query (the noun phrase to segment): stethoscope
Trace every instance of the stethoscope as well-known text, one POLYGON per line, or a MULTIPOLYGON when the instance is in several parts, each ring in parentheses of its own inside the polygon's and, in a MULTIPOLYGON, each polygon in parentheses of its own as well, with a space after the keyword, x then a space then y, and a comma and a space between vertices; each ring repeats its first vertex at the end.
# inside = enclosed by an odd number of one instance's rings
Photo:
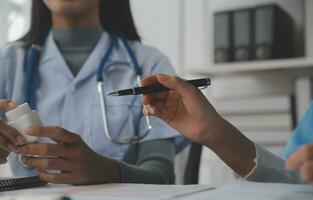
MULTIPOLYGON (((104 85, 103 76, 104 69, 113 53, 114 49, 118 47, 119 40, 121 40, 130 58, 132 66, 135 72, 138 86, 141 86, 140 79, 141 81, 142 72, 135 54, 128 42, 126 38, 122 36, 113 35, 107 50, 102 58, 96 73, 97 77, 97 90, 100 100, 101 109, 104 131, 106 138, 111 142, 118 145, 135 144, 141 141, 148 135, 152 128, 150 117, 147 116, 145 117, 148 129, 143 135, 139 136, 135 134, 131 137, 124 135, 121 141, 113 138, 109 132, 108 119, 105 100, 105 96, 103 88, 104 85)), ((38 72, 40 56, 42 51, 41 45, 32 45, 30 49, 27 52, 25 62, 25 68, 26 74, 24 87, 25 95, 25 102, 28 102, 32 109, 36 109, 36 95, 35 93, 38 86, 38 82, 39 77, 38 72)))

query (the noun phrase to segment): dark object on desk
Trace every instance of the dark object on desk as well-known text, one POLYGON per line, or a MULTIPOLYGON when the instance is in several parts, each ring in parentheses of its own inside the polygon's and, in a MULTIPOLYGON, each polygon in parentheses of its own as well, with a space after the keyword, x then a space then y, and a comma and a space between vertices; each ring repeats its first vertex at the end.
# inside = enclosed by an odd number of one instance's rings
POLYGON ((47 184, 48 183, 42 180, 37 176, 32 176, 34 177, 13 178, 9 179, 4 179, 0 180, 0 192, 17 190, 19 189, 23 189, 37 187, 43 186, 47 184))
MULTIPOLYGON (((111 96, 120 96, 137 95, 154 93, 159 92, 168 91, 169 89, 162 85, 158 84, 155 84, 153 85, 146 86, 142 87, 137 87, 123 90, 115 91, 112 92, 107 95, 111 96)), ((211 84, 211 80, 208 78, 205 78, 201 79, 197 79, 185 81, 188 83, 196 87, 203 87, 205 88, 211 84)))
POLYGON ((221 63, 233 61, 233 47, 232 34, 233 30, 232 21, 232 12, 218 12, 220 13, 215 13, 214 18, 214 36, 215 40, 214 45, 214 55, 215 63, 221 63))
POLYGON ((240 10, 234 11, 233 18, 234 36, 233 34, 234 48, 234 61, 244 61, 253 60, 254 58, 253 43, 254 45, 254 14, 253 9, 242 9, 244 10, 240 10))
POLYGON ((287 58, 294 57, 295 53, 294 42, 294 23, 292 18, 282 9, 277 5, 263 5, 255 8, 255 52, 256 60, 261 60, 283 58, 287 58))

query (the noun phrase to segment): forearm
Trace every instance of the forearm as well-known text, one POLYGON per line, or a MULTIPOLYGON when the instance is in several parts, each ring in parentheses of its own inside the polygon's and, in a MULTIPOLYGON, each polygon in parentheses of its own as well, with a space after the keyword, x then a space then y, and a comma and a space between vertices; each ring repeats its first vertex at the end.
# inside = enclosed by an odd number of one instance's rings
POLYGON ((245 176, 254 168, 256 155, 255 147, 254 143, 247 138, 238 130, 224 119, 220 118, 219 122, 215 125, 213 130, 210 130, 210 135, 213 137, 208 138, 204 144, 212 150, 231 168, 239 175, 243 177, 245 176))
POLYGON ((250 181, 265 182, 295 183, 299 183, 300 181, 298 175, 295 173, 288 172, 285 168, 285 160, 269 152, 261 147, 256 145, 242 134, 242 133, 229 123, 225 120, 221 119, 221 122, 217 125, 215 130, 210 130, 215 132, 214 137, 208 139, 205 145, 210 148, 230 167, 240 176, 250 181))

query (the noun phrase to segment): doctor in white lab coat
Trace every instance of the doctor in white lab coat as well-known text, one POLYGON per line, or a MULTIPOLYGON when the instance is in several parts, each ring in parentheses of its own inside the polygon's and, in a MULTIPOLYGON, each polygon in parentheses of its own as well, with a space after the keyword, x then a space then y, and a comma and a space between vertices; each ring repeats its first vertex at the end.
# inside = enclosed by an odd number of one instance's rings
MULTIPOLYGON (((160 72, 170 74, 174 73, 170 62, 167 57, 157 50, 141 44, 131 14, 129 0, 77 0, 73 1, 51 0, 33 0, 32 23, 30 30, 25 37, 19 41, 8 44, 0 50, 0 100, 0 107, 2 115, 7 110, 12 109, 25 101, 25 93, 24 89, 26 77, 25 66, 26 50, 30 48, 32 44, 42 41, 42 48, 38 68, 38 83, 35 89, 36 109, 45 126, 39 127, 31 127, 27 130, 28 134, 41 137, 38 144, 25 144, 23 137, 16 131, 0 120, 0 163, 9 162, 14 175, 19 176, 39 175, 43 180, 53 183, 84 184, 110 182, 161 183, 174 183, 173 165, 175 152, 174 139, 179 134, 157 118, 151 118, 152 129, 147 137, 137 145, 118 145, 110 141, 105 137, 101 113, 100 98, 97 92, 97 70, 102 58, 109 47, 111 40, 110 34, 117 33, 125 36, 135 54, 144 76, 160 72), (17 159, 18 155, 22 155, 22 161, 30 167, 23 166, 17 159), (27 155, 40 155, 39 159, 27 155)), ((142 106, 139 97, 114 98, 105 96, 110 134, 114 136, 123 133, 139 133, 146 130, 145 118, 142 113, 142 106)), ((103 75, 104 85, 104 91, 108 92, 130 86, 136 86, 137 82, 132 66, 127 70, 122 65, 133 66, 124 46, 120 40, 110 57, 108 63, 123 63, 112 67, 105 67, 103 75)))

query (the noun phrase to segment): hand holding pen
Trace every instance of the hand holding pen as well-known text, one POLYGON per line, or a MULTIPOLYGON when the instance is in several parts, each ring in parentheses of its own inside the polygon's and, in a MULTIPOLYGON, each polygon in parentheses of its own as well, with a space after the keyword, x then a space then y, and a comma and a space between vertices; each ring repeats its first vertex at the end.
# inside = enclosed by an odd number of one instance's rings
POLYGON ((196 88, 187 82, 178 77, 169 76, 158 74, 158 75, 146 78, 142 80, 142 85, 161 84, 170 89, 170 90, 162 92, 143 95, 144 114, 156 116, 164 120, 172 127, 189 139, 197 143, 203 144, 212 150, 229 166, 239 175, 245 177, 255 165, 254 161, 255 157, 255 147, 254 143, 242 135, 238 129, 237 129, 219 115, 214 108, 202 93, 196 88))
MULTIPOLYGON (((142 97, 144 106, 144 111, 145 115, 153 115, 162 119, 172 127, 176 129, 190 139, 200 143, 204 143, 207 137, 206 130, 211 128, 211 125, 216 123, 208 123, 208 121, 214 122, 214 121, 218 120, 218 115, 215 110, 207 100, 205 96, 201 92, 201 91, 191 84, 177 77, 169 76, 161 74, 156 74, 158 75, 148 77, 142 80, 142 85, 144 86, 156 84, 161 85, 168 89, 157 93, 151 93, 142 97)), ((203 84, 202 86, 209 85, 210 83, 209 79, 201 79, 203 84)))
MULTIPOLYGON (((121 96, 134 95, 149 94, 153 93, 162 92, 170 90, 170 88, 168 88, 165 86, 159 83, 153 83, 142 87, 138 87, 122 90, 115 91, 108 94, 110 96, 121 96)), ((209 86, 211 84, 211 80, 208 78, 204 78, 202 79, 198 79, 190 80, 186 81, 186 82, 195 87, 201 88, 205 88, 209 86)))
POLYGON ((215 110, 197 87, 206 87, 211 84, 210 78, 208 78, 185 81, 178 77, 174 77, 161 74, 157 74, 157 75, 144 78, 141 82, 144 87, 139 87, 111 92, 107 95, 114 96, 139 95, 143 93, 144 115, 153 115, 160 118, 192 140, 199 142, 203 142, 202 135, 206 129, 206 126, 210 124, 206 121, 217 117, 215 110), (207 109, 207 113, 203 111, 207 109))

